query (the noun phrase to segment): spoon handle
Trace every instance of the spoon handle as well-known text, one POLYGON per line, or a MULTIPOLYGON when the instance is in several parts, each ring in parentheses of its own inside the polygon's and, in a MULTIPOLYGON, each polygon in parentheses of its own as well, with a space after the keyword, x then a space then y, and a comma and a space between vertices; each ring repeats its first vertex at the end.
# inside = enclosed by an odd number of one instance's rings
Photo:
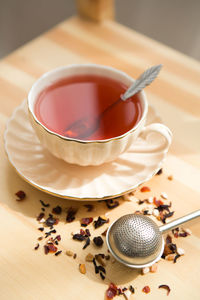
POLYGON ((160 232, 164 233, 165 232, 175 228, 184 223, 194 219, 198 217, 200 217, 200 210, 196 210, 198 211, 195 211, 185 216, 179 218, 171 222, 159 227, 160 232))
POLYGON ((156 78, 162 67, 162 64, 159 64, 148 69, 136 80, 135 81, 121 97, 122 100, 124 101, 131 97, 135 94, 143 89, 148 85, 156 78))

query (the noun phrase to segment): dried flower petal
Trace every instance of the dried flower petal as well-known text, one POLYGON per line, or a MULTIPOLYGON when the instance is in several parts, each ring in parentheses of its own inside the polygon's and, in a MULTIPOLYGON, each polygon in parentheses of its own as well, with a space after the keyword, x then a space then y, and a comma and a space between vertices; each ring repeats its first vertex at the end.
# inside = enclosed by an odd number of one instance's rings
POLYGON ((57 252, 57 247, 52 243, 48 243, 48 245, 46 245, 48 248, 50 253, 54 253, 57 252))
POLYGON ((90 244, 90 240, 89 236, 86 240, 85 245, 84 244, 83 249, 86 249, 90 244))
POLYGON ((169 286, 164 284, 165 285, 159 285, 158 289, 159 287, 159 289, 162 288, 167 290, 167 294, 168 296, 171 290, 169 286))
POLYGON ((156 196, 155 198, 154 196, 153 201, 154 205, 158 207, 159 206, 164 204, 162 200, 157 200, 156 196))
POLYGON ((95 229, 103 225, 104 224, 109 222, 109 219, 105 219, 99 216, 98 219, 93 222, 95 229))
POLYGON ((91 217, 87 218, 82 218, 80 222, 81 222, 81 226, 84 226, 85 227, 90 224, 93 220, 93 218, 91 217))
POLYGON ((102 236, 106 236, 108 229, 108 228, 103 232, 101 234, 102 236))

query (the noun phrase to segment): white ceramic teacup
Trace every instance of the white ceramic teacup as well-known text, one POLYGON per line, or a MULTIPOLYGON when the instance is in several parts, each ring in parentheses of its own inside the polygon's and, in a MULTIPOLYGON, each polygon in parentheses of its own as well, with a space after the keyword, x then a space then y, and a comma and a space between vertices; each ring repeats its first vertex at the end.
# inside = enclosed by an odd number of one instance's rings
POLYGON ((158 146, 156 150, 160 147, 168 149, 171 143, 171 132, 164 124, 152 124, 145 127, 145 123, 148 110, 148 103, 144 91, 139 92, 142 110, 142 116, 139 122, 130 130, 122 135, 104 140, 93 140, 85 141, 61 136, 45 127, 37 118, 34 107, 40 93, 47 87, 59 80, 68 77, 76 75, 90 74, 91 75, 100 75, 114 79, 128 86, 130 86, 135 80, 123 72, 110 67, 93 64, 76 64, 58 68, 46 73, 35 82, 28 95, 28 105, 30 121, 42 145, 50 151, 55 156, 62 159, 67 162, 84 166, 91 165, 98 165, 115 160, 118 156, 127 150, 136 140, 139 134, 147 135, 152 132, 156 132, 163 136, 164 141, 162 145, 158 146))

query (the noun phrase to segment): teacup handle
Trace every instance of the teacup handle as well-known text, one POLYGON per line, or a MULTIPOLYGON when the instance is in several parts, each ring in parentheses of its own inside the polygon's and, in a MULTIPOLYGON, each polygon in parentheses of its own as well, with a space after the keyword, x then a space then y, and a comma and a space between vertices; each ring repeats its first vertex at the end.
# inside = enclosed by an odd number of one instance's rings
POLYGON ((166 126, 160 123, 154 123, 149 125, 148 125, 142 129, 141 133, 140 134, 141 137, 146 139, 151 133, 157 133, 164 137, 164 142, 159 145, 156 145, 150 150, 155 151, 161 151, 164 149, 168 150, 169 146, 171 145, 172 139, 172 134, 169 128, 166 126))

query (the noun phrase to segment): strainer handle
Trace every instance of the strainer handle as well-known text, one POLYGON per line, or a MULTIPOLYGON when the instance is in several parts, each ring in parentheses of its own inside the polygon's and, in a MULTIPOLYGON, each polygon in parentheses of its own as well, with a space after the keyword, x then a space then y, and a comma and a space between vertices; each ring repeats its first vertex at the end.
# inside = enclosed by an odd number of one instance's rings
POLYGON ((198 217, 200 217, 200 210, 196 210, 198 211, 195 211, 185 216, 179 218, 171 222, 159 227, 160 232, 164 233, 165 232, 175 228, 184 223, 194 219, 198 217))

